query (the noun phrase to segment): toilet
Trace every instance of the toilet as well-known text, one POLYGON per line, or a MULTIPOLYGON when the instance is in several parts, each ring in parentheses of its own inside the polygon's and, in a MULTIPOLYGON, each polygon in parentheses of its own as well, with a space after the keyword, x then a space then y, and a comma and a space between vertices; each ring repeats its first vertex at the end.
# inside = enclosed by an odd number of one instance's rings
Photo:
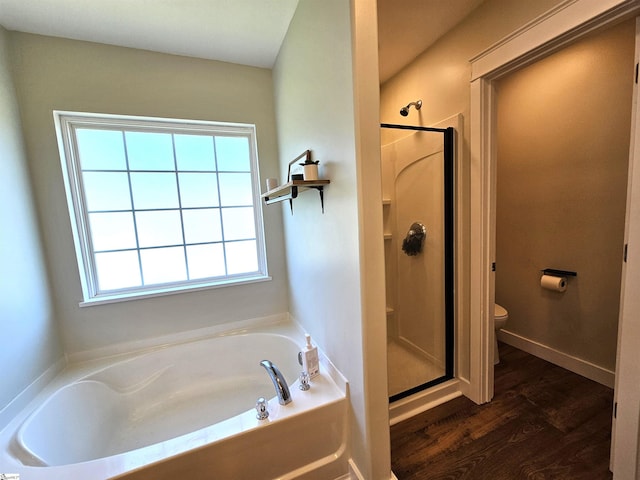
POLYGON ((507 310, 503 307, 495 303, 494 318, 494 364, 498 364, 500 360, 499 357, 497 334, 498 330, 502 329, 506 324, 508 318, 508 314, 507 310))

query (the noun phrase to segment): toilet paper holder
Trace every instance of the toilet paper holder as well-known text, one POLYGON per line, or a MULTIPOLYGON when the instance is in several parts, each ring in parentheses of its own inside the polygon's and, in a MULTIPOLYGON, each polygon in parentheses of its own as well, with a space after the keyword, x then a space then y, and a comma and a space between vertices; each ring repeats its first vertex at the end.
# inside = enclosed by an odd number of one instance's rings
POLYGON ((577 272, 571 271, 562 270, 547 268, 542 270, 542 273, 545 275, 557 276, 561 277, 568 276, 577 276, 577 272))

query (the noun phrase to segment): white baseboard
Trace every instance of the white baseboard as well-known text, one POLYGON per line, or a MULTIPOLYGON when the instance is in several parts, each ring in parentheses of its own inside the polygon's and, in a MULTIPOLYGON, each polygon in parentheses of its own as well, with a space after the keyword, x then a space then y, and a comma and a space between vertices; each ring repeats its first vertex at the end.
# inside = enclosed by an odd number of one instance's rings
POLYGON ((573 372, 611 388, 614 388, 615 378, 615 373, 604 368, 537 342, 504 329, 498 331, 498 340, 573 372))
MULTIPOLYGON (((355 463, 351 458, 349 461, 349 474, 336 480, 365 480, 355 463)), ((398 480, 393 472, 391 472, 390 480, 398 480)))

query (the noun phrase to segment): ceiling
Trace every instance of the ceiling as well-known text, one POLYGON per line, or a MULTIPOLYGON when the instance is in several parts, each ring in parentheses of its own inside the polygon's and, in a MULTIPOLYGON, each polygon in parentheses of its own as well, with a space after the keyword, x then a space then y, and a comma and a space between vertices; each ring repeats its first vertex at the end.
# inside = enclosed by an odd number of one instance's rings
POLYGON ((380 83, 383 83, 394 75, 447 32, 463 20, 473 10, 485 1, 483 0, 378 0, 380 83))
MULTIPOLYGON (((82 40, 268 68, 273 66, 290 22, 300 0, 0 0, 0 25, 11 30, 82 40)), ((381 82, 386 81, 477 7, 484 0, 378 0, 380 71, 381 82)))
POLYGON ((0 0, 0 24, 6 29, 149 50, 161 52, 223 61, 266 68, 272 68, 299 0, 0 0))

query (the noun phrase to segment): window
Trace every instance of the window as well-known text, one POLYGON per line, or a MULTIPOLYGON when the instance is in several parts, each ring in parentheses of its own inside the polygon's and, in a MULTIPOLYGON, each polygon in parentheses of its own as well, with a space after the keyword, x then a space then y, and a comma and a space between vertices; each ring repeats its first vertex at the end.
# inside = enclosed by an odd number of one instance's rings
POLYGON ((70 213, 85 302, 111 301, 140 296, 267 279, 259 190, 255 129, 254 125, 218 123, 63 112, 54 112, 70 213))

